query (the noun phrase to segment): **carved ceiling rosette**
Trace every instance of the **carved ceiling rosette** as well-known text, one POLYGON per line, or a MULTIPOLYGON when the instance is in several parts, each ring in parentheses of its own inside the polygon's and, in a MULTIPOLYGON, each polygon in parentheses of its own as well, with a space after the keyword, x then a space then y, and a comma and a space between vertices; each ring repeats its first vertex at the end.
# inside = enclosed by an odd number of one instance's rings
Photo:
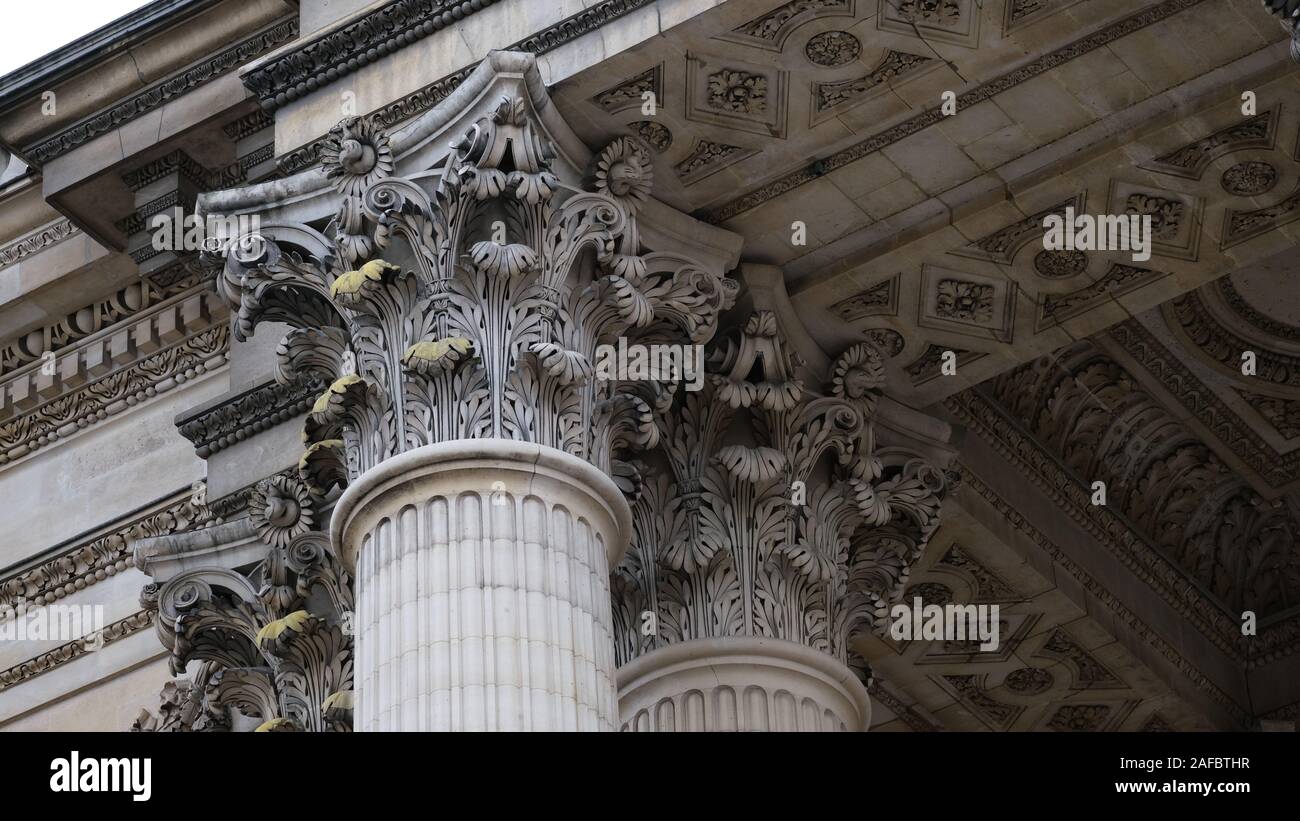
POLYGON ((745 636, 785 639, 821 650, 842 662, 853 661, 849 640, 858 632, 883 629, 886 604, 900 597, 910 569, 938 524, 938 509, 946 489, 944 474, 921 459, 897 450, 877 452, 871 423, 885 376, 880 353, 867 342, 851 346, 834 361, 825 391, 812 391, 798 375, 805 365, 788 344, 774 312, 759 309, 737 332, 720 338, 709 353, 709 378, 699 392, 682 392, 673 411, 656 417, 658 446, 643 458, 643 493, 633 506, 634 536, 629 552, 613 579, 616 650, 621 665, 660 646, 702 638, 745 636))
POLYGON ((558 152, 539 128, 528 99, 504 96, 492 112, 472 124, 431 172, 393 175, 389 136, 363 121, 347 120, 337 128, 323 167, 343 201, 323 233, 306 224, 280 230, 272 240, 230 254, 220 286, 238 308, 233 330, 242 341, 263 321, 294 325, 278 349, 278 379, 320 377, 330 384, 307 416, 302 475, 319 492, 343 484, 393 455, 428 444, 470 438, 512 439, 546 445, 585 459, 633 489, 636 479, 615 451, 655 445, 650 400, 659 387, 593 379, 595 347, 627 337, 630 342, 703 342, 713 334, 718 314, 734 300, 735 284, 678 255, 644 252, 636 218, 651 189, 651 162, 642 144, 619 137, 595 157, 583 186, 565 182, 552 166, 558 152))

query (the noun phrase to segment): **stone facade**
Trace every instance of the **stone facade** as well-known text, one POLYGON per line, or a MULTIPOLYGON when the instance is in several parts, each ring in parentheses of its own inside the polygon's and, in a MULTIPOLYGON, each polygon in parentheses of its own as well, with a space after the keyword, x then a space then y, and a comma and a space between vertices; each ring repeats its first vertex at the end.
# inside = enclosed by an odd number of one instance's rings
POLYGON ((1300 300, 1293 295, 1300 188, 1300 94, 1295 1, 1161 0, 1127 3, 822 0, 392 0, 380 2, 158 3, 0 81, 0 486, 10 527, 0 555, 0 729, 188 731, 540 730, 1047 731, 1293 729, 1300 696, 1300 300), (1112 215, 1150 226, 1150 250, 1047 247, 1045 223, 1073 214, 1112 215), (995 637, 899 629, 911 605, 991 615, 995 637), (91 620, 38 633, 2 632, 54 612, 91 620))

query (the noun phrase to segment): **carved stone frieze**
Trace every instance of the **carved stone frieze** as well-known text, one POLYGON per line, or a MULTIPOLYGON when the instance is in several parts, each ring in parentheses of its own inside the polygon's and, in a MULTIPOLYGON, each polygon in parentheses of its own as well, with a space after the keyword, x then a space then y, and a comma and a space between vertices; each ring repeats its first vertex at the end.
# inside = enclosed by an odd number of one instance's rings
POLYGON ((1064 218, 1067 208, 1072 208, 1075 213, 1083 213, 1086 200, 1086 191, 1081 191, 1075 196, 982 237, 969 245, 949 252, 955 255, 994 262, 1003 265, 1009 265, 1021 249, 1044 234, 1044 220, 1050 216, 1064 218))
POLYGON ((1241 243, 1300 218, 1300 187, 1275 204, 1256 209, 1243 210, 1229 209, 1226 214, 1221 248, 1226 249, 1241 243))
POLYGON ((1276 385, 1300 387, 1300 358, 1280 351, 1262 348, 1244 338, 1222 322, 1211 312, 1198 291, 1192 291, 1170 300, 1166 309, 1172 325, 1181 329, 1198 348, 1234 374, 1240 374, 1243 351, 1253 351, 1256 355, 1258 377, 1276 385))
POLYGON ((933 676, 933 680, 956 697, 958 701, 965 705, 984 723, 991 729, 998 731, 1008 731, 1025 709, 1024 705, 1013 704, 1002 701, 989 693, 986 684, 986 676, 971 674, 933 676))
POLYGON ((979 44, 979 29, 981 5, 973 0, 879 0, 877 23, 881 30, 956 44, 975 49, 979 44))
POLYGON ((201 274, 195 269, 179 272, 177 277, 165 285, 154 281, 144 281, 130 285, 110 296, 82 308, 54 324, 32 331, 0 348, 0 379, 23 366, 40 359, 47 352, 57 352, 99 331, 154 307, 162 301, 186 292, 198 284, 201 274))
POLYGON ((1004 22, 1004 34, 1008 34, 1056 13, 1080 1, 1081 0, 1008 0, 1005 7, 1004 22))
MULTIPOLYGON (((1238 721, 1244 724, 1250 722, 1250 715, 1175 646, 1164 639, 1133 609, 1102 584, 1046 535, 1025 518, 1024 514, 963 466, 961 470, 961 486, 989 505, 1014 528, 1042 548, 1055 564, 1076 581, 1125 627, 1138 635, 1200 690, 1206 693, 1238 721)), ((1172 584, 1166 589, 1158 589, 1159 594, 1177 607, 1185 615, 1191 615, 1199 629, 1208 629, 1216 644, 1234 654, 1233 645, 1241 636, 1237 620, 1212 616, 1206 620, 1195 607, 1182 600, 1183 589, 1172 584)), ((1065 508, 1074 520, 1088 528, 1098 541, 1119 555, 1133 557, 1133 544, 1116 544, 1118 531, 1103 528, 1083 515, 1075 515, 1074 508, 1065 508)), ((1274 659, 1279 648, 1295 641, 1298 631, 1292 631, 1289 637, 1274 634, 1267 653, 1274 659)), ((968 395, 960 394, 946 404, 964 421, 975 421, 963 411, 972 406, 960 403, 968 395)), ((1138 575, 1152 584, 1153 573, 1140 569, 1138 575)), ((1057 494, 1056 502, 1066 501, 1065 494, 1057 494)), ((1007 456, 1013 452, 1011 447, 1002 444, 1007 456)), ((1237 656, 1239 662, 1245 663, 1245 654, 1237 656)), ((1139 567, 1129 558, 1130 568, 1139 567)), ((1020 466, 1028 467, 1028 463, 1018 462, 1020 466)))
POLYGON ((898 314, 898 305, 902 276, 900 274, 872 286, 858 294, 838 302, 830 307, 830 311, 846 321, 852 321, 878 315, 893 316, 898 314))
POLYGON ((205 295, 195 294, 180 300, 168 300, 132 327, 110 327, 78 345, 78 350, 62 357, 53 374, 44 373, 35 362, 5 380, 5 394, 11 404, 0 418, 0 465, 4 465, 118 413, 224 365, 230 331, 223 325, 211 326, 205 295))
POLYGON ((265 110, 272 111, 325 83, 332 82, 492 4, 496 0, 398 0, 384 4, 343 27, 330 29, 325 34, 313 37, 301 45, 278 54, 242 76, 243 83, 260 99, 265 110))
POLYGON ((228 73, 258 56, 294 39, 298 34, 298 19, 296 15, 274 24, 255 35, 176 75, 163 80, 107 110, 91 116, 60 132, 24 149, 21 154, 31 165, 40 166, 109 131, 155 110, 170 101, 228 73))
POLYGON ((1243 391, 1243 397, 1251 407, 1265 419, 1285 440, 1300 437, 1300 399, 1267 396, 1243 391))
POLYGON ((972 588, 971 602, 977 603, 1021 601, 1023 597, 1019 595, 1004 581, 969 555, 958 545, 954 544, 944 554, 934 568, 943 572, 954 572, 968 581, 972 588))
POLYGON ((1124 688, 1128 686, 1089 653, 1062 628, 1057 628, 1049 636, 1036 655, 1063 662, 1071 671, 1073 678, 1070 686, 1074 689, 1105 689, 1124 688))
POLYGON ((973 351, 952 347, 942 347, 932 344, 914 361, 907 365, 905 369, 914 385, 919 385, 940 376, 942 372, 943 356, 945 352, 950 351, 954 354, 956 363, 959 368, 971 363, 987 355, 982 352, 973 351))
POLYGON ((1273 147, 1280 118, 1277 109, 1271 109, 1260 113, 1144 163, 1141 167, 1189 179, 1200 179, 1212 161, 1221 156, 1241 150, 1254 148, 1268 149, 1273 147))
POLYGON ((1094 283, 1064 294, 1044 294, 1041 299, 1039 315, 1036 328, 1040 330, 1086 312, 1112 299, 1140 288, 1165 276, 1164 272, 1113 262, 1109 271, 1094 283))
POLYGON ((228 348, 229 331, 223 324, 198 332, 176 344, 141 358, 129 366, 118 369, 0 423, 0 467, 157 395, 223 366, 228 348))
POLYGON ((609 112, 615 112, 630 108, 638 108, 642 106, 647 94, 652 94, 659 104, 664 103, 663 74, 663 64, 658 64, 596 95, 591 99, 595 104, 609 112))
POLYGON ((1270 485, 1280 487, 1296 480, 1300 475, 1300 451, 1294 450, 1283 452, 1272 446, 1231 408, 1158 339, 1139 322, 1129 320, 1112 327, 1107 333, 1134 361, 1159 381, 1163 388, 1189 412, 1194 413, 1208 429, 1213 431, 1220 441, 1270 485))
POLYGON ((20 600, 37 604, 50 604, 127 569, 132 563, 130 540, 136 538, 165 535, 207 525, 216 521, 207 506, 197 505, 188 495, 127 524, 115 527, 111 532, 74 545, 53 558, 0 580, 0 608, 14 608, 20 600))
POLYGON ((0 692, 17 685, 68 662, 86 655, 105 645, 113 643, 143 630, 151 624, 153 614, 147 611, 141 611, 107 625, 102 630, 90 635, 91 639, 83 638, 66 643, 12 667, 0 671, 0 692))
POLYGON ((629 128, 656 152, 662 153, 669 149, 673 142, 672 132, 665 126, 660 123, 649 121, 637 121, 629 124, 629 128))
POLYGON ((179 433, 194 444, 197 455, 205 459, 217 452, 247 438, 305 413, 326 386, 322 381, 309 379, 295 379, 287 383, 270 382, 254 387, 213 407, 204 408, 197 413, 186 415, 179 420, 177 426, 179 433))
POLYGON ((0 247, 0 269, 14 264, 79 233, 80 229, 65 218, 47 225, 28 235, 0 247))

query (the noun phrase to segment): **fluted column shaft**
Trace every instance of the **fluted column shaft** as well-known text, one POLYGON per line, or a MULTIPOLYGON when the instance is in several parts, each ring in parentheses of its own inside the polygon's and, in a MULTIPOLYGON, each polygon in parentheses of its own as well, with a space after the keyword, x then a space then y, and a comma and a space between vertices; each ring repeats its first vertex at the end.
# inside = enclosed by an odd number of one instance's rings
POLYGON ((621 556, 631 529, 628 507, 612 481, 589 464, 551 448, 500 440, 467 440, 423 447, 385 461, 352 484, 337 504, 332 525, 334 542, 357 579, 355 729, 444 731, 543 730, 614 730, 617 716, 608 572, 621 556))
POLYGON ((865 688, 848 666, 817 650, 785 640, 739 636, 688 641, 663 647, 639 657, 620 668, 618 675, 621 730, 634 732, 839 731, 865 731, 870 725, 871 706, 865 688))

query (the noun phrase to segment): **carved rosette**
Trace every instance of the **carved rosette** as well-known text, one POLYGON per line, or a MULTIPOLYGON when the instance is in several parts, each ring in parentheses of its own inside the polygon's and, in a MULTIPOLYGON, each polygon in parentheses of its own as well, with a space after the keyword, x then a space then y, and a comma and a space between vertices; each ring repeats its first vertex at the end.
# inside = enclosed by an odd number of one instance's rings
POLYGON ((701 343, 712 337, 719 313, 734 301, 735 285, 674 254, 643 252, 635 218, 650 192, 651 163, 645 147, 631 138, 618 138, 595 158, 586 189, 565 184, 551 167, 557 153, 536 125, 528 101, 504 96, 495 110, 472 125, 431 175, 396 176, 387 135, 364 120, 347 120, 334 130, 324 167, 342 198, 338 214, 322 232, 305 225, 278 228, 274 239, 229 255, 220 288, 239 309, 233 321, 236 338, 244 339, 263 321, 285 322, 294 327, 279 346, 279 379, 318 377, 330 385, 312 407, 304 432, 303 478, 317 493, 347 483, 392 456, 426 445, 463 439, 496 438, 541 444, 584 459, 632 490, 639 484, 625 453, 656 445, 655 408, 672 386, 655 383, 621 383, 592 379, 595 348, 624 336, 631 343, 701 343))
POLYGON ((803 364, 785 343, 775 314, 759 310, 737 334, 723 337, 709 356, 710 375, 703 391, 682 394, 672 412, 656 416, 659 446, 643 457, 643 493, 633 506, 634 536, 628 555, 613 577, 616 652, 621 666, 657 648, 695 640, 742 637, 782 640, 814 648, 849 666, 861 668, 849 645, 856 632, 884 629, 888 604, 900 598, 910 570, 937 526, 945 475, 919 458, 894 450, 877 452, 871 424, 884 374, 880 353, 868 343, 855 344, 836 358, 824 391, 814 391, 796 376, 803 364))

